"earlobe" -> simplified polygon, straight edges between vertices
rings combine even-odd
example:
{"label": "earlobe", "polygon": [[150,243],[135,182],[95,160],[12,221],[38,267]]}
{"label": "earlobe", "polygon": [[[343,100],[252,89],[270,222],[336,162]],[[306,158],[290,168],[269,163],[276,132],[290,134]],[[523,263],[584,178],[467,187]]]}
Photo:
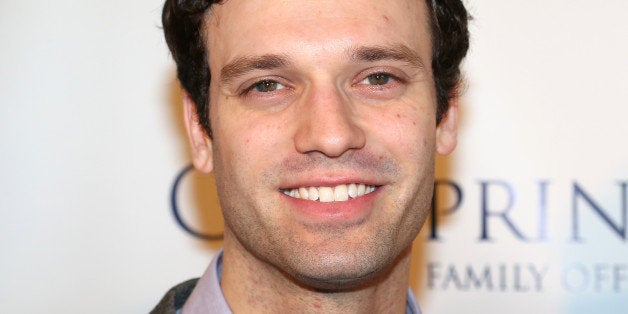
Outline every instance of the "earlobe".
{"label": "earlobe", "polygon": [[450,100],[450,104],[448,109],[441,119],[440,123],[437,127],[436,138],[436,151],[442,155],[446,155],[452,152],[456,146],[457,142],[458,109],[458,98],[453,98],[455,99]]}
{"label": "earlobe", "polygon": [[195,104],[187,92],[183,91],[183,109],[184,121],[191,149],[193,162],[194,165],[197,170],[203,173],[210,173],[213,168],[213,155],[211,139],[207,135],[202,125],[200,124]]}

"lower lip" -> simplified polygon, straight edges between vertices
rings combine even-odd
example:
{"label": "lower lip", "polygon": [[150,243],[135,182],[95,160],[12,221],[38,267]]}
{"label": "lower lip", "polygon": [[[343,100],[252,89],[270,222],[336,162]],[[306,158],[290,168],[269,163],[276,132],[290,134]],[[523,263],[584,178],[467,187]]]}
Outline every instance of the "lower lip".
{"label": "lower lip", "polygon": [[381,188],[357,198],[339,202],[325,202],[313,201],[290,197],[282,193],[282,195],[290,205],[297,217],[309,223],[331,223],[335,222],[342,223],[359,223],[369,216],[373,207],[375,199]]}

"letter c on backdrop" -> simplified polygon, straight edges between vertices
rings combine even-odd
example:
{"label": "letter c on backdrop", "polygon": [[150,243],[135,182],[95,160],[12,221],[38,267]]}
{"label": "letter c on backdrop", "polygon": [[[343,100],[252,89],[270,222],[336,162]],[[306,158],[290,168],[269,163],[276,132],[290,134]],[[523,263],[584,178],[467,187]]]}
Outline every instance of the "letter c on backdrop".
{"label": "letter c on backdrop", "polygon": [[192,164],[188,164],[179,172],[172,186],[171,193],[171,208],[175,219],[179,226],[194,237],[206,240],[214,241],[223,239],[223,234],[207,234],[199,232],[194,230],[185,223],[181,217],[179,208],[178,203],[178,194],[180,185],[184,177],[191,172],[194,168]]}

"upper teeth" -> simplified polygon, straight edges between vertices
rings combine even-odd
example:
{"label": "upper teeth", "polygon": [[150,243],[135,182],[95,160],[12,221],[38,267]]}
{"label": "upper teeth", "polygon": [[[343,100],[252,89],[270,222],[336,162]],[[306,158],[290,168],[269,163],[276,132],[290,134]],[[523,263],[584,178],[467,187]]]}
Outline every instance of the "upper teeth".
{"label": "upper teeth", "polygon": [[304,187],[282,190],[283,193],[294,198],[306,199],[307,200],[324,202],[345,201],[362,196],[376,190],[375,186],[367,186],[369,185],[350,183],[352,184],[344,184],[333,187]]}

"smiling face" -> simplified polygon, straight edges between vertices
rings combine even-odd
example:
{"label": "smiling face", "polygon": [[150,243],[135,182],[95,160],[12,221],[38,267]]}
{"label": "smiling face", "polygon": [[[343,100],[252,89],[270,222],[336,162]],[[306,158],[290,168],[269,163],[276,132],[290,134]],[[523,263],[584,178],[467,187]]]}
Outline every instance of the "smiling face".
{"label": "smiling face", "polygon": [[186,108],[195,166],[202,171],[214,171],[225,220],[225,250],[240,250],[243,256],[253,256],[257,262],[273,266],[301,282],[317,288],[341,288],[361,284],[386,271],[411,244],[421,227],[429,210],[433,185],[435,151],[447,154],[455,145],[455,106],[451,107],[444,120],[436,127],[436,101],[431,69],[431,50],[428,18],[424,1],[409,0],[387,1],[333,1],[327,0],[303,1],[232,0],[212,7],[205,29],[212,80],[210,86],[210,117],[214,138],[209,139],[197,123],[188,98]]}

